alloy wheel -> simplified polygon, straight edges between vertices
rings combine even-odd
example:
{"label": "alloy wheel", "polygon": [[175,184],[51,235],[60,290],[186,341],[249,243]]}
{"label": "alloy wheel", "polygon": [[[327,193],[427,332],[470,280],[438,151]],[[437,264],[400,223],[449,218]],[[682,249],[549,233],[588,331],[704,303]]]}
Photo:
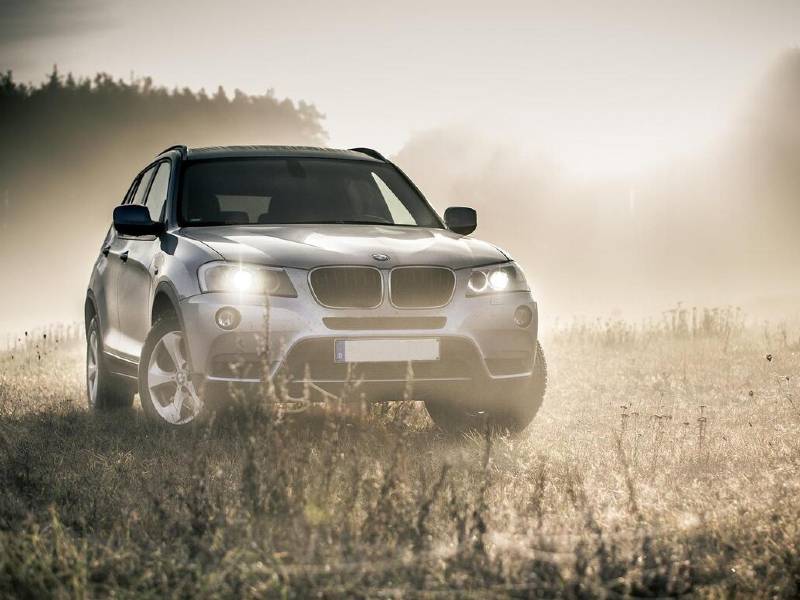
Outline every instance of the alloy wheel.
{"label": "alloy wheel", "polygon": [[87,347],[87,355],[86,380],[90,406],[94,407],[97,403],[98,391],[99,365],[99,348],[97,331],[93,328],[90,332]]}
{"label": "alloy wheel", "polygon": [[179,331],[171,331],[162,336],[155,345],[149,361],[147,373],[147,386],[154,409],[164,421],[174,425],[182,425],[193,421],[202,411],[202,403],[196,391],[191,375],[191,370],[187,357],[184,334]]}

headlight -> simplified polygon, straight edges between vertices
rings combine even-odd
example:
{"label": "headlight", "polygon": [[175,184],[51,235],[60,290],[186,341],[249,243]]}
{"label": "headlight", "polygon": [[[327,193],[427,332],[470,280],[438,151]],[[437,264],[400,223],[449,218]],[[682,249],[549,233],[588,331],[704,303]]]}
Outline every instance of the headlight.
{"label": "headlight", "polygon": [[468,290],[466,295],[470,296],[521,291],[530,291],[522,271],[514,262],[505,264],[476,268],[472,270],[467,284]]}
{"label": "headlight", "polygon": [[284,269],[252,265],[244,265],[219,261],[208,263],[201,266],[198,271],[199,284],[202,292],[234,292],[244,294],[249,294],[296,297],[296,291]]}

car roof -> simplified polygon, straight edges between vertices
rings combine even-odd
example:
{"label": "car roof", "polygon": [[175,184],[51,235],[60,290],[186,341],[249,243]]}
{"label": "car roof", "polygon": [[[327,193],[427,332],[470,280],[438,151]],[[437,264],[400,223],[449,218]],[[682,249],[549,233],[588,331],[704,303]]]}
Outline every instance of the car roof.
{"label": "car roof", "polygon": [[186,148],[186,159],[193,160],[224,158],[272,157],[321,158],[360,160],[370,162],[382,162],[377,159],[360,151],[304,146],[252,145],[246,146],[221,146],[190,148]]}

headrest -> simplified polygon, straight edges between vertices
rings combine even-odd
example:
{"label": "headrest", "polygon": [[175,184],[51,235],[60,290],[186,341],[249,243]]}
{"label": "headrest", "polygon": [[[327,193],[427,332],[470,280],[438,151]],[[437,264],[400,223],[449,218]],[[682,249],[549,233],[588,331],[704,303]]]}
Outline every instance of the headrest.
{"label": "headrest", "polygon": [[190,197],[187,217],[189,222],[216,222],[221,220],[220,204],[216,195],[210,192],[201,192],[200,194]]}

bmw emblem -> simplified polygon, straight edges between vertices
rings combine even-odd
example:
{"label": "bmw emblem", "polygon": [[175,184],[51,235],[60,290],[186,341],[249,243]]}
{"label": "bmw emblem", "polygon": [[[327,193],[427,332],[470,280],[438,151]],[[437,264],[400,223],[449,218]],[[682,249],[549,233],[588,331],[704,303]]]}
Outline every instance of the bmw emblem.
{"label": "bmw emblem", "polygon": [[380,253],[374,253],[373,255],[372,253],[372,258],[377,261],[381,261],[382,262],[387,261],[391,258],[388,255]]}

